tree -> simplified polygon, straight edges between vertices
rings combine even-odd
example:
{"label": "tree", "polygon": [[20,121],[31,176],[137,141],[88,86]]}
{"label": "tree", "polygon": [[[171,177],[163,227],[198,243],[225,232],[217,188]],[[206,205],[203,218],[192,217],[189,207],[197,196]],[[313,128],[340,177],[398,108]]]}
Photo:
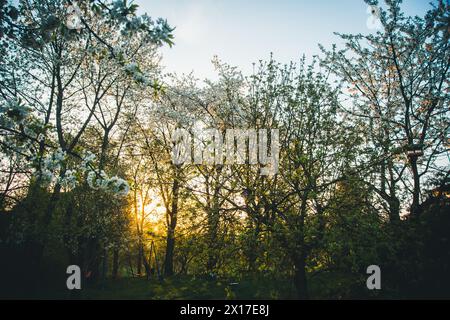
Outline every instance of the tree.
{"label": "tree", "polygon": [[[448,170],[438,161],[449,152],[445,146],[445,133],[448,129],[448,114],[446,107],[449,98],[448,91],[449,51],[448,32],[449,7],[440,0],[423,18],[415,17],[406,17],[400,8],[401,1],[386,1],[387,11],[381,10],[381,20],[384,29],[368,36],[337,34],[346,42],[346,49],[328,51],[322,48],[325,55],[323,64],[349,87],[354,103],[347,110],[348,114],[364,120],[364,128],[370,135],[368,162],[378,159],[376,168],[380,172],[376,187],[372,183],[373,188],[389,205],[390,220],[397,221],[400,210],[398,191],[398,183],[403,183],[403,189],[411,195],[412,199],[410,210],[414,214],[421,203],[422,191],[422,179],[433,172]],[[411,171],[410,178],[406,173],[406,166]],[[377,1],[366,1],[375,6]]]}
{"label": "tree", "polygon": [[[117,213],[123,211],[124,201],[120,198],[128,192],[129,187],[126,181],[116,176],[108,176],[103,168],[119,174],[122,170],[117,163],[120,156],[120,143],[116,158],[110,155],[115,144],[114,129],[120,124],[126,130],[127,124],[123,116],[137,92],[146,90],[157,91],[162,89],[158,83],[155,55],[157,48],[164,44],[172,45],[172,30],[164,19],[154,21],[147,15],[140,16],[136,14],[137,6],[123,1],[87,1],[76,4],[69,1],[21,1],[17,7],[1,4],[2,15],[0,40],[8,49],[0,63],[1,122],[0,127],[2,150],[9,160],[9,167],[16,166],[17,173],[6,178],[5,198],[13,199],[15,193],[22,193],[16,204],[10,204],[9,208],[25,211],[22,222],[16,224],[18,237],[25,231],[25,246],[33,258],[31,262],[38,265],[50,240],[63,228],[67,228],[62,238],[74,240],[65,244],[73,252],[82,252],[86,244],[87,235],[92,231],[97,235],[90,238],[87,251],[98,260],[98,245],[103,246],[104,275],[106,274],[107,246],[112,237],[103,237],[104,228],[124,225]],[[91,200],[92,193],[86,187],[99,193],[100,212],[83,211],[81,198]],[[111,224],[92,223],[90,231],[86,231],[86,222],[92,217],[113,219]],[[25,192],[18,189],[12,193],[13,178],[26,181]],[[76,29],[68,22],[74,9],[80,21]],[[98,128],[102,131],[100,144],[93,143],[97,137],[94,133]],[[76,206],[85,215],[73,213]],[[21,163],[20,168],[15,161],[19,155]],[[41,206],[33,205],[38,200]],[[93,205],[90,210],[98,210]],[[87,233],[80,236],[79,231]]]}

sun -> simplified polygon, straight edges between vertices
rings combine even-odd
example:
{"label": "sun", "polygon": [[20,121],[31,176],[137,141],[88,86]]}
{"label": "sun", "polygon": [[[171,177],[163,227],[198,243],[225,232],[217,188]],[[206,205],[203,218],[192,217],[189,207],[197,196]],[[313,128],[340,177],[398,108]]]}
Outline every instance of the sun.
{"label": "sun", "polygon": [[153,197],[152,201],[146,205],[144,207],[144,211],[146,215],[146,219],[150,222],[153,223],[157,223],[161,221],[164,217],[166,210],[164,206],[160,200],[156,197]]}

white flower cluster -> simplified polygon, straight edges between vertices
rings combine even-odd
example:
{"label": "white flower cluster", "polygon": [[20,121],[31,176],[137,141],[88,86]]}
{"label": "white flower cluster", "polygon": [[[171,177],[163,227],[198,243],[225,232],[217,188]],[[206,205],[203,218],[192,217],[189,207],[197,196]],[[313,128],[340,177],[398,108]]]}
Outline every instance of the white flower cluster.
{"label": "white flower cluster", "polygon": [[110,178],[103,170],[98,173],[94,171],[89,171],[87,175],[87,182],[90,187],[95,190],[102,190],[123,196],[127,195],[130,189],[128,183],[124,180],[116,176]]}
{"label": "white flower cluster", "polygon": [[47,184],[58,181],[61,182],[58,177],[60,172],[62,163],[66,157],[66,153],[60,149],[57,149],[55,152],[51,153],[44,157],[40,163],[40,166],[37,171],[42,181]]}
{"label": "white flower cluster", "polygon": [[170,35],[172,31],[172,28],[168,25],[167,21],[161,18],[157,18],[155,26],[154,24],[154,29],[152,30],[152,34],[154,38],[159,40],[166,39],[170,39]]}
{"label": "white flower cluster", "polygon": [[124,26],[121,30],[122,35],[129,36],[135,32],[145,31],[149,41],[158,45],[162,45],[164,42],[171,43],[173,28],[170,27],[166,20],[159,18],[156,21],[146,14],[140,16],[136,16],[137,5],[131,4],[129,7],[126,2],[122,0],[115,0],[112,4],[108,11],[109,17],[118,22]]}
{"label": "white flower cluster", "polygon": [[76,30],[80,32],[82,28],[81,16],[82,14],[80,9],[76,3],[72,3],[74,4],[69,5],[67,9],[67,14],[66,25],[68,29]]}
{"label": "white flower cluster", "polygon": [[21,104],[19,100],[15,99],[7,100],[4,105],[0,105],[0,122],[3,126],[12,127],[17,123],[22,123],[29,117],[30,109]]}
{"label": "white flower cluster", "polygon": [[81,169],[85,174],[87,171],[87,182],[90,187],[95,190],[102,190],[106,191],[111,192],[118,195],[123,196],[127,195],[130,189],[128,183],[124,180],[115,176],[110,178],[103,170],[96,172],[93,168],[93,162],[96,157],[93,153],[87,151],[84,155],[81,165]]}
{"label": "white flower cluster", "polygon": [[382,28],[383,26],[380,19],[380,8],[375,5],[369,5],[366,11],[369,15],[366,22],[367,27],[372,30],[378,30]]}
{"label": "white flower cluster", "polygon": [[129,63],[130,64],[125,65],[124,69],[126,73],[133,77],[133,79],[137,82],[145,85],[149,85],[150,81],[149,80],[140,69],[137,63],[133,62]]}
{"label": "white flower cluster", "polygon": [[91,166],[96,157],[92,152],[88,151],[86,151],[83,156],[81,165],[81,169],[83,173],[89,170],[89,166]]}
{"label": "white flower cluster", "polygon": [[29,163],[30,167],[35,170],[35,174],[44,185],[58,183],[68,191],[76,187],[79,179],[83,174],[87,174],[87,181],[90,186],[95,189],[102,189],[120,195],[126,195],[129,190],[129,184],[124,180],[115,176],[110,178],[102,170],[100,174],[97,174],[93,163],[96,158],[94,154],[88,151],[84,154],[80,166],[76,167],[71,170],[63,170],[63,164],[66,160],[67,156],[66,152],[60,148],[48,153],[41,158],[36,152],[37,146],[35,141],[40,142],[46,139],[45,133],[46,129],[40,121],[34,118],[30,112],[31,110],[23,105],[17,100],[9,100],[0,105],[0,125],[7,128],[26,134],[29,139],[23,139],[21,135],[15,135],[5,134],[0,138],[3,144],[11,147],[5,149],[10,150],[11,154],[23,155]]}
{"label": "white flower cluster", "polygon": [[59,182],[63,188],[70,190],[76,187],[78,182],[76,175],[75,176],[76,172],[73,170],[67,170],[62,177],[59,177]]}
{"label": "white flower cluster", "polygon": [[[3,104],[0,104],[0,125],[5,132],[1,134],[0,138],[4,146],[8,147],[3,151],[7,154],[17,153],[23,156],[27,161],[35,155],[36,143],[45,139],[45,135],[49,128],[44,125],[39,119],[33,116],[31,109],[22,104],[18,99],[5,100]],[[14,131],[14,135],[10,133]]]}
{"label": "white flower cluster", "polygon": [[174,122],[178,125],[182,126],[183,127],[189,127],[193,125],[197,119],[196,118],[195,114],[171,109],[172,108],[160,108],[156,110],[155,111],[155,116],[156,116],[161,119],[162,118],[169,121]]}

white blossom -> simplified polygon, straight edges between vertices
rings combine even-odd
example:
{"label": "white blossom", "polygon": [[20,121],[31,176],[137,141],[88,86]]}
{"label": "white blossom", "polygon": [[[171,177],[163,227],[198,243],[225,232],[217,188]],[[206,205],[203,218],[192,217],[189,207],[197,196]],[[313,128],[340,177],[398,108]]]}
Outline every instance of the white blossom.
{"label": "white blossom", "polygon": [[126,196],[130,189],[129,184],[124,180],[116,176],[110,178],[103,170],[99,172],[89,171],[87,175],[87,182],[90,187],[95,190],[101,190],[115,194],[121,196]]}
{"label": "white blossom", "polygon": [[73,170],[67,170],[64,174],[64,176],[59,178],[59,182],[61,185],[63,187],[69,190],[70,190],[76,187],[77,183],[77,178],[75,175],[75,171]]}

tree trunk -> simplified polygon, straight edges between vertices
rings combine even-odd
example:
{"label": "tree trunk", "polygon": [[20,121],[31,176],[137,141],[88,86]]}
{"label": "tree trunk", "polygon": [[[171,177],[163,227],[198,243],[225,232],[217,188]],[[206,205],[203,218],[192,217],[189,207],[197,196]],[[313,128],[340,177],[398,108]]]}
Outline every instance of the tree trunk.
{"label": "tree trunk", "polygon": [[102,268],[102,286],[104,286],[106,282],[108,269],[108,251],[105,247],[103,250]]}
{"label": "tree trunk", "polygon": [[310,192],[306,191],[301,194],[301,198],[302,202],[300,209],[300,213],[298,223],[298,240],[297,247],[294,258],[295,274],[294,279],[299,299],[308,299],[308,293],[306,273],[306,260],[307,254],[305,244],[305,234],[304,230],[306,213],[307,207],[307,201],[309,193]]}
{"label": "tree trunk", "polygon": [[389,201],[389,216],[390,222],[395,222],[400,220],[400,203],[398,199],[396,198],[391,198]]}
{"label": "tree trunk", "polygon": [[166,249],[166,251],[164,265],[164,275],[167,276],[172,276],[173,274],[173,258],[175,242],[174,236],[173,232],[169,232],[167,236]]}
{"label": "tree trunk", "polygon": [[208,240],[209,246],[208,250],[207,269],[208,272],[213,272],[216,266],[218,259],[218,241],[217,237],[219,220],[219,214],[217,208],[212,208],[208,215]]}
{"label": "tree trunk", "polygon": [[146,278],[148,281],[151,277],[151,268],[148,260],[144,250],[144,246],[141,246],[141,250],[142,254],[141,254],[143,262],[144,268],[145,268]]}
{"label": "tree trunk", "polygon": [[411,213],[413,214],[417,214],[420,202],[420,177],[418,172],[417,163],[417,158],[417,156],[410,157],[411,170],[412,170],[414,184],[413,187],[413,201],[411,207]]}
{"label": "tree trunk", "polygon": [[142,245],[141,240],[139,240],[138,247],[138,254],[137,263],[137,267],[136,271],[138,276],[140,276],[142,273],[142,258],[143,260],[142,253]]}
{"label": "tree trunk", "polygon": [[305,254],[302,252],[300,253],[299,253],[295,260],[295,274],[294,279],[299,299],[309,299],[308,292],[306,274],[306,258]]}
{"label": "tree trunk", "polygon": [[113,260],[112,273],[112,277],[114,280],[118,278],[119,262],[119,249],[117,248],[115,248],[113,252]]}
{"label": "tree trunk", "polygon": [[171,209],[167,211],[168,217],[168,227],[166,247],[166,251],[164,265],[164,276],[170,276],[174,274],[173,266],[173,262],[175,243],[175,230],[177,223],[178,204],[180,184],[179,181],[179,172],[177,167],[176,169],[174,181],[172,187],[172,196]]}

